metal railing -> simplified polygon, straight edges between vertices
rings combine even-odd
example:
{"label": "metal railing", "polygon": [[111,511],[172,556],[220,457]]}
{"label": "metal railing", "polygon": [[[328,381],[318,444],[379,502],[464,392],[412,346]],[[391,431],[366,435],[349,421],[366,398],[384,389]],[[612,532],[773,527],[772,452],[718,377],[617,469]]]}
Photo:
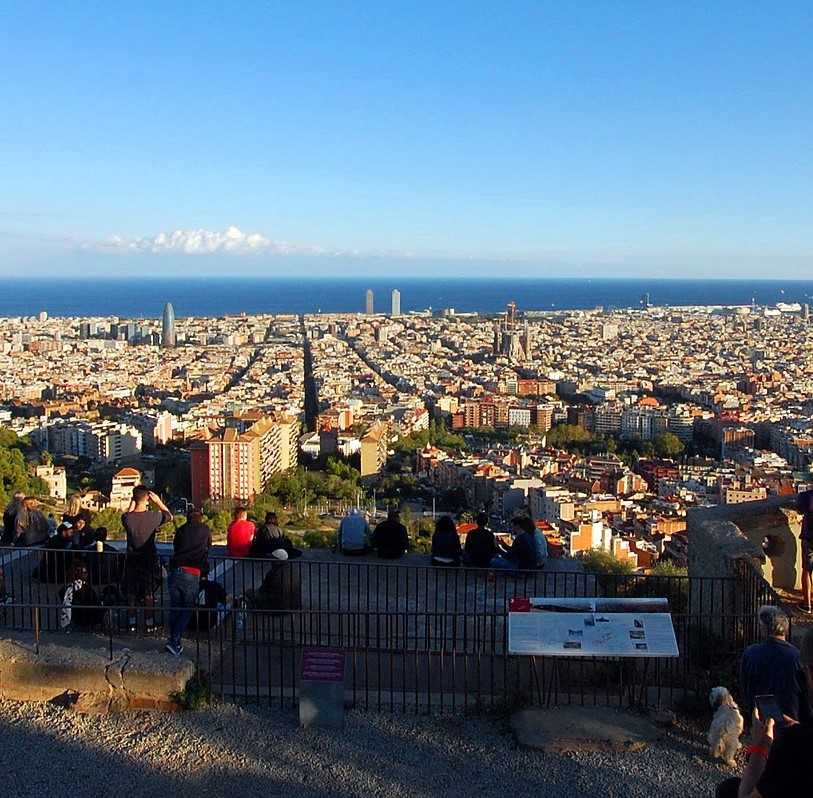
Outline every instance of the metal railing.
{"label": "metal railing", "polygon": [[[355,707],[392,711],[456,711],[529,704],[564,704],[618,706],[670,706],[686,694],[703,693],[713,684],[736,685],[736,666],[743,648],[757,640],[756,611],[762,603],[782,604],[755,569],[744,566],[731,578],[691,578],[681,576],[597,575],[574,571],[496,572],[466,568],[438,568],[421,564],[340,558],[312,559],[308,556],[283,562],[211,556],[209,576],[223,587],[220,609],[199,610],[184,644],[209,679],[213,693],[222,700],[283,705],[297,701],[302,647],[341,647],[347,652],[346,692]],[[567,658],[514,656],[508,653],[507,605],[513,597],[667,597],[681,655],[675,659]],[[12,599],[0,610],[0,627],[17,630],[60,631],[60,589],[75,553],[2,548],[5,591]],[[104,607],[74,604],[74,619],[90,608],[93,630],[108,635],[111,652],[118,638],[127,634],[130,621],[125,599],[117,585],[125,554],[87,552],[88,580]],[[160,632],[169,608],[165,582],[155,594],[155,620]],[[248,592],[255,601],[243,610],[239,601]],[[144,633],[144,607],[138,610],[139,633]]]}

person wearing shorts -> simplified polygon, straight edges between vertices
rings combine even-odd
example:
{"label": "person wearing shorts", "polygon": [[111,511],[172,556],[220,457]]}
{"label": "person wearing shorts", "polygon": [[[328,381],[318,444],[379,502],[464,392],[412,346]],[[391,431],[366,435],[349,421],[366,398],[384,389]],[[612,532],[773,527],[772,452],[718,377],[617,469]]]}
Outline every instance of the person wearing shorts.
{"label": "person wearing shorts", "polygon": [[[154,595],[160,582],[159,575],[160,566],[155,541],[157,529],[172,518],[170,511],[158,496],[142,485],[133,488],[133,496],[127,511],[122,516],[122,525],[126,531],[127,550],[124,569],[124,586],[128,604],[128,625],[131,632],[137,631],[137,604],[142,601],[144,606],[145,631],[150,634],[156,632],[154,616]],[[148,508],[151,501],[159,510],[153,512]]]}
{"label": "person wearing shorts", "polygon": [[811,604],[811,576],[813,572],[813,489],[798,494],[797,509],[802,515],[802,519],[800,535],[801,547],[801,579],[803,598],[801,610],[808,615],[813,611]]}

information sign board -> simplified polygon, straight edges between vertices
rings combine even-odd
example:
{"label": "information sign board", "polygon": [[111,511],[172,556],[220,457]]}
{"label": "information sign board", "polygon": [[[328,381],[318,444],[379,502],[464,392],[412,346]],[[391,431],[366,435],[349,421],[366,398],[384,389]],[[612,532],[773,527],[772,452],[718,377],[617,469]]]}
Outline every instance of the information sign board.
{"label": "information sign board", "polygon": [[553,656],[660,657],[677,657],[679,653],[667,599],[634,598],[628,599],[529,598],[513,600],[509,606],[508,653]]}

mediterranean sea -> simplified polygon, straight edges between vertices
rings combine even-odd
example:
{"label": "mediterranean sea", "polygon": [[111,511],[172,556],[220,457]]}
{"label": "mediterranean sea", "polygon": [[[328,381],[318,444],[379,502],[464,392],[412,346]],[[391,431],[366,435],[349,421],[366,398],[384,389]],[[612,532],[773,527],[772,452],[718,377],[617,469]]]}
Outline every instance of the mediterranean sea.
{"label": "mediterranean sea", "polygon": [[640,308],[646,296],[652,306],[745,305],[773,306],[780,303],[813,303],[813,281],[771,280],[575,279],[421,279],[413,278],[338,279],[233,278],[151,279],[139,285],[130,280],[82,279],[0,279],[0,317],[34,316],[45,310],[50,316],[67,317],[117,316],[127,318],[160,318],[165,302],[172,302],[176,317],[213,317],[241,314],[364,313],[366,290],[373,289],[375,312],[389,314],[392,289],[401,291],[401,313],[452,308],[459,312],[497,313],[513,300],[519,310],[609,309]]}

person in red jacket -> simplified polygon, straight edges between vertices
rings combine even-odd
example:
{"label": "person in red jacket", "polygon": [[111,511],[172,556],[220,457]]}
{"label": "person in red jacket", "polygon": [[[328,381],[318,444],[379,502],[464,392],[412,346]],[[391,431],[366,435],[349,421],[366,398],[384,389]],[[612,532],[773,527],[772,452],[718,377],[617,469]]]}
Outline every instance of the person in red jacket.
{"label": "person in red jacket", "polygon": [[234,510],[234,519],[229,526],[227,532],[227,551],[229,556],[237,558],[241,558],[248,557],[255,534],[255,524],[251,521],[247,519],[247,508],[239,506]]}

